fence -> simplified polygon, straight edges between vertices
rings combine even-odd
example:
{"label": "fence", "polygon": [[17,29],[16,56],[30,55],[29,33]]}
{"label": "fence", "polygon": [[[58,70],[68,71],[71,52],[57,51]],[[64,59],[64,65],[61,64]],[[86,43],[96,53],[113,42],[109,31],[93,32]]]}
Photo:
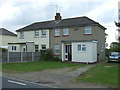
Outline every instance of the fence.
{"label": "fence", "polygon": [[15,62],[27,62],[36,61],[40,59],[40,52],[3,52],[2,55],[2,63],[6,63]]}

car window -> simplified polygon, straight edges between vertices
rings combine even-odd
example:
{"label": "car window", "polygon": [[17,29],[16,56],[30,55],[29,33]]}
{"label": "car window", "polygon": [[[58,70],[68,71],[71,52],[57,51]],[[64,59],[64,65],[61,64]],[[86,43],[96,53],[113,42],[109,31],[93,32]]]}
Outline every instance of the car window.
{"label": "car window", "polygon": [[120,53],[111,53],[111,56],[120,56]]}

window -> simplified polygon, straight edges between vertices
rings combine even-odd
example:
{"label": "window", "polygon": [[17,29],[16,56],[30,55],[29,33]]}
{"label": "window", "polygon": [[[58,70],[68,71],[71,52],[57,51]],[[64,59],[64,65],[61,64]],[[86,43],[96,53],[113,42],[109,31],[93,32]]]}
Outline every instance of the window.
{"label": "window", "polygon": [[42,46],[41,44],[41,49],[44,50],[46,49],[46,45],[44,43]]}
{"label": "window", "polygon": [[120,19],[120,14],[119,16],[119,21]]}
{"label": "window", "polygon": [[24,32],[20,32],[20,39],[24,39]]}
{"label": "window", "polygon": [[81,51],[81,45],[78,45],[78,51]]}
{"label": "window", "polygon": [[39,49],[39,45],[35,45],[35,51],[38,51]]}
{"label": "window", "polygon": [[79,44],[78,47],[78,51],[86,51],[86,45],[84,44]]}
{"label": "window", "polygon": [[79,30],[77,29],[79,28],[74,28],[75,31]]}
{"label": "window", "polygon": [[63,35],[69,35],[69,32],[68,28],[64,28],[63,31]]}
{"label": "window", "polygon": [[84,44],[82,44],[82,51],[86,51],[86,45]]}
{"label": "window", "polygon": [[55,55],[59,55],[60,53],[60,45],[54,45],[54,53]]}
{"label": "window", "polygon": [[91,26],[85,26],[85,34],[92,34],[92,30]]}
{"label": "window", "polygon": [[42,30],[41,33],[41,37],[46,37],[46,30]]}
{"label": "window", "polygon": [[12,46],[12,51],[16,51],[17,47],[16,46]]}
{"label": "window", "polygon": [[55,36],[60,36],[60,29],[55,29]]}
{"label": "window", "polygon": [[35,33],[34,31],[35,37],[39,37],[39,31],[35,31]]}

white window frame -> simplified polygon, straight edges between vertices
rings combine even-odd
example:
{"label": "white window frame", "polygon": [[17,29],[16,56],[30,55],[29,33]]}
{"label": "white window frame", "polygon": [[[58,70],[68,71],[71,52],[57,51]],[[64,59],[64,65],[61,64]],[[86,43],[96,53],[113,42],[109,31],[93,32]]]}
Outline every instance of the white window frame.
{"label": "white window frame", "polygon": [[34,37],[39,37],[39,31],[34,31]]}
{"label": "white window frame", "polygon": [[[39,51],[39,45],[37,43],[35,46],[35,52],[38,51]],[[37,48],[36,49],[36,47],[37,47]]]}
{"label": "white window frame", "polygon": [[85,34],[92,34],[92,27],[90,26],[85,26]]}
{"label": "white window frame", "polygon": [[69,35],[69,29],[67,28],[63,28],[63,35]]}
{"label": "white window frame", "polygon": [[[42,44],[41,47],[42,50],[46,50],[46,45],[47,44]],[[45,48],[43,48],[44,46]]]}
{"label": "white window frame", "polygon": [[12,51],[16,51],[17,50],[17,46],[12,46]]}
{"label": "white window frame", "polygon": [[60,36],[60,30],[61,29],[57,28],[55,30],[54,36]]}
{"label": "white window frame", "polygon": [[24,39],[24,32],[20,32],[20,39]]}
{"label": "white window frame", "polygon": [[44,38],[46,37],[47,33],[47,31],[45,30],[41,30],[41,37]]}
{"label": "white window frame", "polygon": [[60,45],[59,44],[55,44],[54,47],[54,53],[55,55],[59,55],[60,53]]}
{"label": "white window frame", "polygon": [[78,44],[77,46],[77,50],[80,51],[81,51],[85,52],[87,47],[86,48],[86,44]]}

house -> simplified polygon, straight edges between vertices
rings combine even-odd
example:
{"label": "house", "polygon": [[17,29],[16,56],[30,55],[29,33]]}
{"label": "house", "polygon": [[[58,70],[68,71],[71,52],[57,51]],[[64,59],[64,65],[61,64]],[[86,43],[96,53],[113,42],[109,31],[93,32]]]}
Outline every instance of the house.
{"label": "house", "polygon": [[16,34],[12,32],[7,30],[8,29],[2,28],[0,28],[0,42],[1,40],[0,45],[1,48],[6,48],[7,50],[8,46],[8,43],[11,42],[16,42],[17,40],[17,35]]}
{"label": "house", "polygon": [[[27,43],[30,42],[34,43],[33,46],[33,50],[36,51],[40,50],[41,49],[46,49],[48,48],[53,50],[55,56],[56,56],[62,59],[62,61],[80,62],[91,63],[97,62],[97,60],[104,60],[105,58],[105,30],[106,28],[93,20],[85,16],[81,17],[77,17],[73,18],[62,19],[60,13],[56,13],[55,20],[41,22],[37,22],[22,28],[16,31],[17,33],[17,38],[19,43],[18,43],[19,45],[23,43],[26,45],[24,48],[26,47],[25,51],[29,50],[27,48]],[[10,43],[13,44],[15,43]]]}

